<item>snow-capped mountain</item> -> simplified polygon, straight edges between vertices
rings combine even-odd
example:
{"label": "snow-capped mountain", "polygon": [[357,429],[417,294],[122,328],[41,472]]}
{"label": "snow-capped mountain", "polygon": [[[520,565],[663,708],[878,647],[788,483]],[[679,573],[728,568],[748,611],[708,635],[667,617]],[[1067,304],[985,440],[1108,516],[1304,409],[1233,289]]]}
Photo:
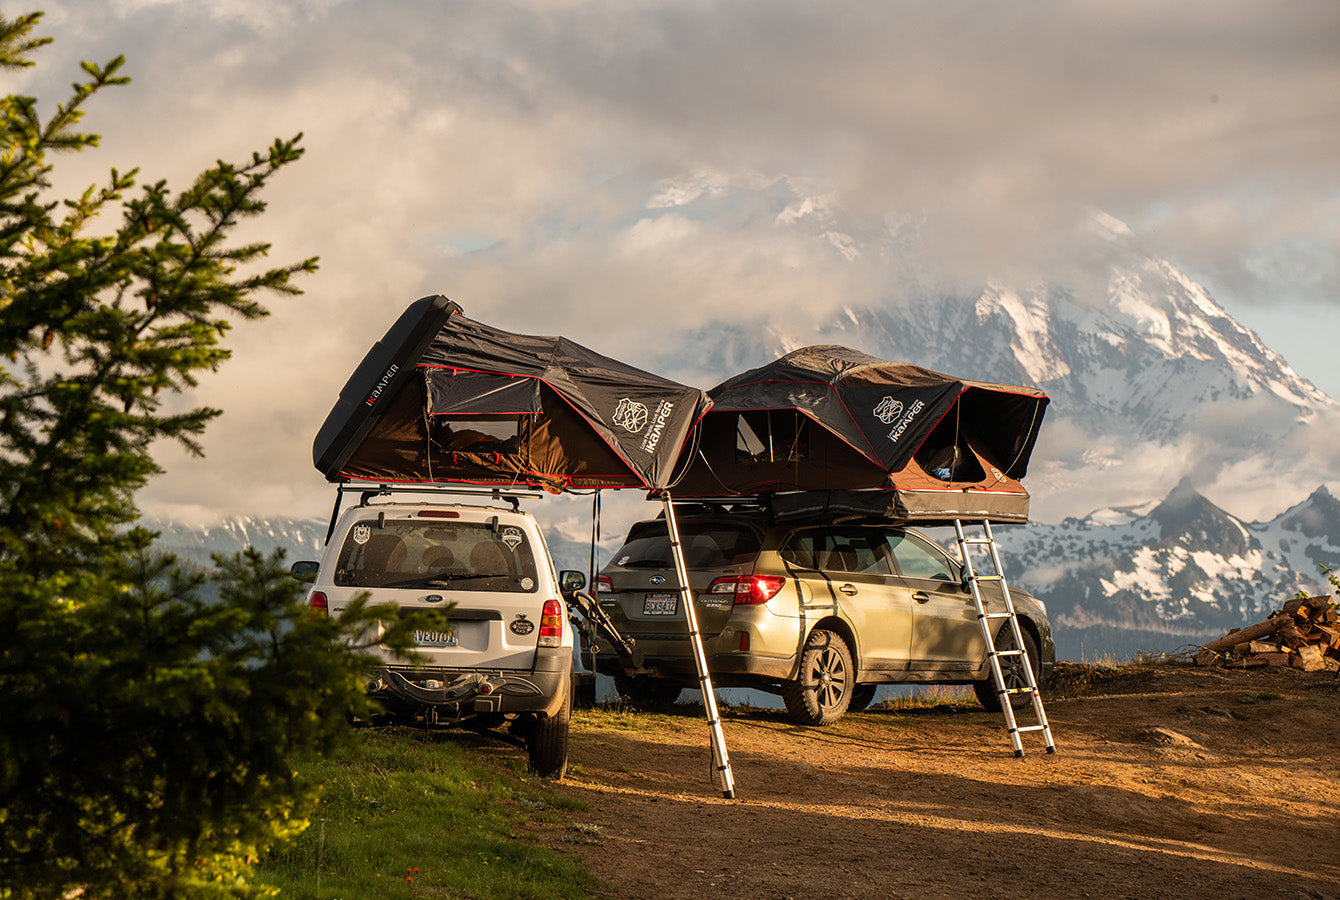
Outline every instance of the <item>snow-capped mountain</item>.
{"label": "snow-capped mountain", "polygon": [[1183,481],[1163,501],[1132,508],[1109,508],[1058,523],[997,528],[1008,577],[1047,603],[1063,658],[1087,657],[1110,651],[1123,655],[1140,649],[1167,652],[1182,644],[1199,643],[1263,618],[1297,593],[1328,594],[1333,590],[1320,567],[1340,565],[1340,502],[1323,486],[1302,502],[1266,522],[1248,523],[1216,506]]}
{"label": "snow-capped mountain", "polygon": [[230,556],[250,546],[266,554],[282,548],[288,561],[319,558],[324,544],[328,523],[321,519],[276,516],[267,518],[243,517],[224,520],[209,526],[184,524],[164,519],[146,517],[139,522],[142,526],[159,534],[154,546],[161,552],[174,554],[180,560],[200,567],[210,567],[213,555]]}
{"label": "snow-capped mountain", "polygon": [[[1020,283],[985,279],[978,286],[935,289],[890,277],[902,287],[860,290],[816,327],[794,309],[780,308],[748,327],[723,322],[704,326],[665,350],[658,362],[665,371],[729,375],[807,344],[840,343],[884,359],[910,362],[973,379],[1041,387],[1052,399],[1028,479],[1037,517],[1054,520],[1109,505],[1130,505],[1162,496],[1183,478],[1245,515],[1272,515],[1276,496],[1302,493],[1340,471],[1340,405],[1305,379],[1214,301],[1207,290],[1167,261],[1145,250],[1122,222],[1092,211],[1074,243],[1077,261],[1066,276]],[[805,235],[811,246],[824,248],[836,273],[848,266],[880,271],[917,252],[915,235],[905,226],[863,227],[788,179],[735,192],[678,190],[661,195],[646,215],[676,215],[715,220],[737,215],[748,228],[770,212],[772,229]]]}
{"label": "snow-capped mountain", "polygon": [[[271,518],[243,517],[227,519],[210,526],[188,525],[157,518],[141,518],[140,525],[159,534],[154,545],[159,552],[174,554],[180,561],[204,568],[211,567],[213,555],[228,557],[250,546],[266,554],[283,548],[286,561],[319,560],[323,552],[329,523],[323,518],[280,517]],[[557,569],[589,569],[590,544],[576,542],[565,537],[555,529],[545,527],[545,537]]]}

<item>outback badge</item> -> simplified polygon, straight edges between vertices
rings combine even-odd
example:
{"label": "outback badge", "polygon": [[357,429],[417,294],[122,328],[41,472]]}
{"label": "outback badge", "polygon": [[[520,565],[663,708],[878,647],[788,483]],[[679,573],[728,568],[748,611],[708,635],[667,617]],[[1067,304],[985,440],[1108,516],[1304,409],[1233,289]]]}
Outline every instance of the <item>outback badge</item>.
{"label": "outback badge", "polygon": [[509,627],[512,632],[520,636],[528,635],[533,631],[535,627],[534,623],[527,619],[524,614],[518,614],[516,618],[510,623]]}

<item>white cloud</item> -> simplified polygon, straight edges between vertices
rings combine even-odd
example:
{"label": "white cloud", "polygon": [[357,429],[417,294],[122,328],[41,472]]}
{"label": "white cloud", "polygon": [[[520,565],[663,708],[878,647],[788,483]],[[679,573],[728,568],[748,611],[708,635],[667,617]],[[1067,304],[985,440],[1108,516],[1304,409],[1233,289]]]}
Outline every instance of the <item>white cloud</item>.
{"label": "white cloud", "polygon": [[[310,512],[322,488],[309,464],[310,440],[352,365],[409,300],[444,291],[474,315],[514,330],[565,334],[616,356],[652,337],[723,323],[749,328],[784,318],[791,334],[904,281],[970,282],[1082,266],[1070,237],[1084,210],[1097,206],[1129,222],[1152,249],[1243,296],[1302,295],[1334,302],[1340,281],[1340,60],[1340,5],[1267,2],[944,4],[661,2],[407,2],[385,5],[329,0],[118,0],[107,5],[58,0],[43,25],[58,40],[15,82],[50,103],[64,96],[79,59],[127,54],[134,83],[97,100],[86,124],[105,136],[102,151],[63,161],[62,184],[83,186],[115,164],[181,184],[219,156],[234,158],[301,130],[309,154],[274,186],[270,212],[246,235],[274,240],[274,260],[323,257],[303,299],[276,301],[273,319],[237,329],[235,357],[198,395],[228,411],[207,436],[207,461],[177,461],[147,496],[153,503],[194,504],[227,512]],[[888,248],[914,236],[918,260],[853,258],[849,227],[885,228]],[[769,207],[765,188],[782,175],[813,181],[809,208]],[[802,241],[775,223],[802,214],[822,226],[818,242]],[[709,217],[695,218],[693,205],[716,203]],[[730,206],[744,192],[757,206]],[[842,209],[852,222],[822,220]]]}

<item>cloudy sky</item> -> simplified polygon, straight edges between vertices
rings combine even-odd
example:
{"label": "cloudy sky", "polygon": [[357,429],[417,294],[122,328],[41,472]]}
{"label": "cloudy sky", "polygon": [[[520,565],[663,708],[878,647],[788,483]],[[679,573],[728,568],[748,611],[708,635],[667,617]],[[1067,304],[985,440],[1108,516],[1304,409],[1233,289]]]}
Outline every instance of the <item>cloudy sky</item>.
{"label": "cloudy sky", "polygon": [[322,257],[301,298],[276,300],[272,318],[234,331],[235,358],[201,387],[198,399],[227,411],[207,436],[205,461],[164,454],[169,471],[142,497],[149,511],[177,515],[324,513],[331,494],[310,464],[311,440],[353,365],[410,300],[435,292],[453,297],[473,316],[510,330],[562,334],[636,363],[662,338],[721,322],[747,325],[780,311],[800,322],[820,320],[871,287],[871,272],[834,269],[831,258],[746,218],[725,228],[675,217],[640,218],[637,211],[684,190],[721,190],[793,178],[855,217],[916,227],[917,259],[898,262],[899,276],[947,282],[1054,273],[1067,265],[1076,219],[1095,206],[1126,222],[1144,244],[1205,284],[1216,299],[1327,392],[1340,397],[1340,367],[1333,363],[1340,311],[1340,4],[1315,0],[976,2],[649,0],[384,0],[66,0],[46,3],[42,32],[56,38],[31,71],[5,74],[7,92],[33,93],[49,111],[79,75],[77,61],[126,54],[133,83],[98,98],[85,124],[105,137],[99,150],[61,161],[61,184],[80,188],[116,165],[179,185],[218,158],[237,159],[300,131],[308,154],[270,192],[271,209],[250,236],[272,241],[275,261]]}

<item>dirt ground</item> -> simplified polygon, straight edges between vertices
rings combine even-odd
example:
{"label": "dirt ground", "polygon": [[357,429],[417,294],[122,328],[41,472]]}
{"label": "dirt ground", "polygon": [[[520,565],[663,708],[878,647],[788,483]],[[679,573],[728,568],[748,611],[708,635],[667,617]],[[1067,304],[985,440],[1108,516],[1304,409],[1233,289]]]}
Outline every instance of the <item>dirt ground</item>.
{"label": "dirt ground", "polygon": [[1171,665],[1100,668],[1064,664],[1046,706],[1058,752],[1048,756],[1038,733],[1025,735],[1025,759],[1014,758],[1001,717],[963,705],[915,709],[874,709],[825,728],[797,727],[775,710],[723,709],[723,725],[737,797],[724,800],[709,773],[709,735],[700,707],[655,714],[607,708],[575,712],[569,776],[558,791],[587,805],[562,834],[550,834],[553,845],[578,856],[605,883],[610,898],[1024,898],[1340,898],[1340,682],[1334,674],[1307,675],[1293,670],[1230,671]]}

